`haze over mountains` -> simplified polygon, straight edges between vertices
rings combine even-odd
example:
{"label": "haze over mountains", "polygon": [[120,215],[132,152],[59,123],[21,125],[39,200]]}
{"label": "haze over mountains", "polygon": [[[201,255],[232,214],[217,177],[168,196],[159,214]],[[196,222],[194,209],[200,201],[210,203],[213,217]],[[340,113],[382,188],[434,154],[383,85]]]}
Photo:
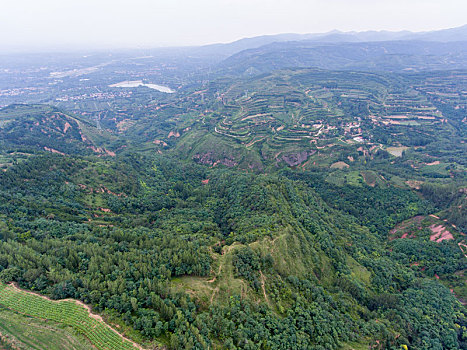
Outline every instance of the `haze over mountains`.
{"label": "haze over mountains", "polygon": [[267,35],[242,39],[229,43],[194,47],[164,48],[147,50],[150,54],[168,56],[183,56],[197,61],[198,70],[208,69],[210,74],[221,76],[225,74],[244,74],[249,76],[287,67],[313,67],[325,69],[347,69],[385,71],[461,69],[467,66],[467,25],[455,28],[425,32],[398,31],[400,32],[382,31],[342,32],[337,30],[325,33],[309,34],[287,34]]}
{"label": "haze over mountains", "polygon": [[411,40],[432,41],[446,42],[461,41],[467,41],[467,24],[463,26],[454,28],[433,31],[423,32],[397,31],[399,32],[383,31],[344,32],[337,30],[325,33],[301,34],[288,33],[273,35],[267,35],[241,39],[231,43],[207,45],[199,47],[199,53],[205,53],[231,55],[243,50],[255,48],[276,42],[299,41],[307,41],[317,43],[332,43],[355,42],[390,41],[402,40],[405,41]]}

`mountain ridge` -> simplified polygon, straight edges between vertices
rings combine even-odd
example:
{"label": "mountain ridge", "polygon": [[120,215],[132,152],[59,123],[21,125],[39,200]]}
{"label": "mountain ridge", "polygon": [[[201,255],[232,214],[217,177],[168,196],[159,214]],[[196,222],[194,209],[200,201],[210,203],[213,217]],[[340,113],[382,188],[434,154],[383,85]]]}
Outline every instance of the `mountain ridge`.
{"label": "mountain ridge", "polygon": [[255,36],[243,38],[227,43],[216,43],[192,48],[193,52],[204,53],[231,55],[247,49],[257,48],[269,44],[276,42],[299,41],[330,42],[363,42],[403,40],[417,40],[447,42],[467,40],[467,24],[462,26],[432,31],[414,32],[405,30],[397,31],[390,31],[386,30],[378,31],[374,30],[362,31],[346,31],[334,30],[322,33],[307,33],[303,34],[295,33],[285,33]]}
{"label": "mountain ridge", "polygon": [[102,146],[106,142],[107,136],[102,137],[100,130],[87,121],[63,111],[55,106],[36,104],[14,104],[0,109],[0,135],[2,139],[0,146],[2,150],[15,150],[19,148],[27,149],[33,151],[39,150],[62,154],[91,154],[95,153],[99,154],[116,155]]}

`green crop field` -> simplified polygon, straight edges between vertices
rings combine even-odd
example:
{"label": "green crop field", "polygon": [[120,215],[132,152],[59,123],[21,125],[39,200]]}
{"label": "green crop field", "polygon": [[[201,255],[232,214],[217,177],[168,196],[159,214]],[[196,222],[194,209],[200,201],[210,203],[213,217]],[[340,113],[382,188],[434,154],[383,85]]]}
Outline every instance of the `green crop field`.
{"label": "green crop field", "polygon": [[44,320],[23,315],[4,308],[0,308],[0,332],[1,336],[0,349],[23,349],[46,350],[64,350],[68,349],[79,350],[88,350],[95,349],[92,345],[83,335],[79,334],[71,327],[48,320]]}
{"label": "green crop field", "polygon": [[1,305],[13,311],[33,317],[43,319],[54,321],[72,327],[74,330],[88,338],[97,349],[108,350],[131,349],[138,348],[128,340],[124,339],[101,320],[91,317],[87,309],[83,306],[71,300],[55,301],[49,300],[38,295],[22,291],[11,285],[0,284],[0,305]]}

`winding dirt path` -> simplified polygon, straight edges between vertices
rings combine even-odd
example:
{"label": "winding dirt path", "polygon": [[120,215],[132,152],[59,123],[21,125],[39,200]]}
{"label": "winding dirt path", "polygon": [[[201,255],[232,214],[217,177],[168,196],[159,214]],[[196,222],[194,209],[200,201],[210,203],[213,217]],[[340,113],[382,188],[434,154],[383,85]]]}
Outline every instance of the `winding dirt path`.
{"label": "winding dirt path", "polygon": [[[225,264],[224,259],[226,254],[227,254],[236,246],[234,245],[229,245],[231,246],[226,246],[222,249],[221,256],[219,260],[219,265],[217,273],[214,277],[209,280],[206,281],[206,283],[212,283],[216,282],[218,278],[221,274],[223,268]],[[210,304],[212,304],[215,296],[220,290],[220,289],[219,285],[214,288],[209,288],[213,290],[212,294],[210,298]]]}
{"label": "winding dirt path", "polygon": [[214,303],[213,302],[213,300],[215,296],[219,291],[219,286],[217,286],[214,290],[213,288],[213,292],[210,299],[210,304]]}
{"label": "winding dirt path", "polygon": [[275,250],[275,244],[277,240],[278,239],[282,236],[279,236],[281,235],[277,236],[273,239],[271,240],[271,244],[270,253],[272,254]]}
{"label": "winding dirt path", "polygon": [[213,283],[218,279],[216,278],[220,275],[222,268],[223,264],[222,261],[219,261],[219,266],[217,274],[211,279],[205,282],[209,283]]}
{"label": "winding dirt path", "polygon": [[261,281],[261,286],[265,300],[269,305],[270,303],[270,302],[267,296],[265,286],[265,279],[266,279],[264,275],[260,269],[259,273],[260,271]]}

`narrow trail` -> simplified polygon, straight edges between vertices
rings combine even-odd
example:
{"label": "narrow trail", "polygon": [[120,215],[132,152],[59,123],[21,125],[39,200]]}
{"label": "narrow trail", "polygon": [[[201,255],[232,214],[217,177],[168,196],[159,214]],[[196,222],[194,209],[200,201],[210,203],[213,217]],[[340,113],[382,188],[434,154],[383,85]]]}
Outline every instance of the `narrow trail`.
{"label": "narrow trail", "polygon": [[[102,322],[105,326],[118,335],[123,339],[131,343],[135,347],[140,350],[147,350],[132,340],[124,336],[103,320],[102,316],[93,313],[90,306],[78,300],[74,299],[69,299],[54,300],[40,294],[20,288],[16,283],[11,283],[7,285],[12,288],[18,292],[30,294],[52,302],[57,304],[66,301],[70,301],[75,303],[83,307],[88,311],[88,315],[92,318],[98,320],[96,321]],[[19,310],[13,310],[20,313],[21,313]]]}
{"label": "narrow trail", "polygon": [[261,280],[261,286],[265,300],[269,305],[270,303],[270,302],[267,296],[265,286],[265,277],[261,270],[258,272],[260,272]]}
{"label": "narrow trail", "polygon": [[213,288],[213,292],[210,299],[210,304],[214,303],[213,302],[213,300],[215,296],[219,291],[219,286],[217,286],[214,290]]}
{"label": "narrow trail", "polygon": [[218,279],[216,278],[220,275],[222,268],[223,264],[220,260],[219,265],[219,266],[217,274],[211,279],[205,282],[209,283],[213,283]]}
{"label": "narrow trail", "polygon": [[[224,269],[225,262],[223,258],[225,258],[225,255],[229,253],[235,246],[231,245],[233,246],[228,246],[224,248],[223,249],[219,260],[219,265],[217,273],[214,277],[209,280],[206,281],[206,283],[212,283],[216,282],[218,278],[221,274],[223,267]],[[214,298],[219,291],[220,289],[219,285],[218,285],[214,288],[209,288],[213,290],[212,294],[210,298],[210,304],[212,304],[214,299]]]}
{"label": "narrow trail", "polygon": [[275,238],[271,240],[271,245],[270,252],[271,254],[275,251],[276,245],[275,247],[276,241],[280,238],[284,236],[285,235],[279,235],[275,237],[273,237]]}
{"label": "narrow trail", "polygon": [[[223,264],[222,259],[219,259],[219,266],[217,274],[211,279],[205,282],[210,283],[214,283],[217,279],[218,275],[219,277],[223,266]],[[227,248],[222,250],[222,252],[221,256],[223,256],[229,252],[232,248],[232,246],[228,246]]]}
{"label": "narrow trail", "polygon": [[279,237],[280,236],[275,237],[271,242],[271,246],[270,253],[273,253],[275,248],[275,243]]}
{"label": "narrow trail", "polygon": [[[467,258],[467,243],[466,245],[465,241],[462,241],[458,243],[458,245],[460,249],[466,258]],[[466,248],[465,252],[464,249],[462,247]]]}
{"label": "narrow trail", "polygon": [[247,297],[247,293],[248,287],[245,281],[241,280],[241,298],[244,299]]}

